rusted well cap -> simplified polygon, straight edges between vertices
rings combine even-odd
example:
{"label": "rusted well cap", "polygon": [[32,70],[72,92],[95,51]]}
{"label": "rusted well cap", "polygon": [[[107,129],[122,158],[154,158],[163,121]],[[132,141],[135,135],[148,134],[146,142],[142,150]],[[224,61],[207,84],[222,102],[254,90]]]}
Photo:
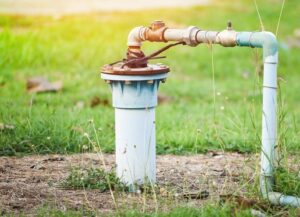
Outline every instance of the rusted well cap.
{"label": "rusted well cap", "polygon": [[125,65],[121,62],[113,65],[104,65],[101,70],[101,72],[106,74],[125,75],[150,75],[166,73],[170,71],[168,66],[159,63],[157,64],[149,64],[145,67],[137,68],[130,68],[127,66],[123,66]]}

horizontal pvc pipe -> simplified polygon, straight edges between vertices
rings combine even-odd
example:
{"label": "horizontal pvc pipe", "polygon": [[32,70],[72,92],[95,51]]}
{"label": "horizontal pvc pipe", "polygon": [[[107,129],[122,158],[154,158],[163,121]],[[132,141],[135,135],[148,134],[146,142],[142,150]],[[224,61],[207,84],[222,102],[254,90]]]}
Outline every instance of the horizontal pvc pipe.
{"label": "horizontal pvc pipe", "polygon": [[277,74],[278,52],[278,47],[276,38],[271,32],[242,32],[237,34],[237,45],[239,46],[256,47],[263,48],[264,60],[263,94],[263,104],[262,127],[262,139],[261,162],[261,173],[260,186],[263,197],[269,200],[271,203],[279,205],[288,205],[296,207],[300,206],[300,198],[292,196],[283,195],[282,193],[274,192],[272,188],[274,184],[274,177],[273,177],[276,159],[276,145],[277,139],[276,130],[277,126],[276,107]]}

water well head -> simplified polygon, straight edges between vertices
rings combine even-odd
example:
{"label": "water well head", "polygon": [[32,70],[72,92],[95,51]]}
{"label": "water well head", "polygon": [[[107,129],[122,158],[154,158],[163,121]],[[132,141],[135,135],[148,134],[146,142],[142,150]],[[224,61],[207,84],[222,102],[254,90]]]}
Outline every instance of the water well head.
{"label": "water well head", "polygon": [[169,70],[168,66],[161,64],[149,64],[148,61],[151,57],[146,57],[142,54],[130,50],[127,54],[127,59],[112,64],[106,65],[102,67],[101,76],[111,87],[112,93],[112,103],[115,110],[115,132],[116,154],[116,171],[119,178],[128,185],[131,191],[135,191],[137,186],[146,183],[155,183],[156,179],[156,169],[155,114],[155,108],[157,105],[157,92],[160,83],[166,80]]}

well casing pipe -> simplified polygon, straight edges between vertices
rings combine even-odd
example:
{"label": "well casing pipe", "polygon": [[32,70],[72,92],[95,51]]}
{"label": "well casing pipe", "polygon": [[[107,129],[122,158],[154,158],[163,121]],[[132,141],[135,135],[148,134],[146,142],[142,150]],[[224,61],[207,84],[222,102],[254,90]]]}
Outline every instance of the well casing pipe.
{"label": "well casing pipe", "polygon": [[154,75],[124,75],[108,74],[102,73],[101,77],[109,83],[111,87],[113,98],[112,103],[115,110],[115,119],[116,171],[117,175],[122,182],[126,183],[130,190],[135,192],[139,185],[150,184],[154,184],[156,181],[156,153],[155,118],[155,108],[157,105],[157,93],[160,82],[165,80],[167,76],[167,73],[163,73]]}

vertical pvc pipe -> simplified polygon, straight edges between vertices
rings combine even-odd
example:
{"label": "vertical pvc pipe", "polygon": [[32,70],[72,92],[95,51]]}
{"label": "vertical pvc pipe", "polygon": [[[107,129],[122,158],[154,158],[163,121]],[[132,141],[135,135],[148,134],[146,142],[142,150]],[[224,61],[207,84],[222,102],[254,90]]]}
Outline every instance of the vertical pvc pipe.
{"label": "vertical pvc pipe", "polygon": [[274,180],[273,173],[275,166],[277,154],[276,151],[277,135],[277,122],[276,111],[277,105],[276,101],[277,81],[278,46],[276,38],[271,32],[240,32],[237,36],[237,46],[258,47],[263,48],[264,60],[263,96],[262,133],[261,168],[260,188],[264,198],[268,199],[271,203],[279,205],[288,205],[296,207],[300,207],[300,198],[283,194],[278,192],[273,191]]}
{"label": "vertical pvc pipe", "polygon": [[262,139],[261,160],[261,190],[263,195],[266,195],[268,189],[272,189],[273,181],[273,171],[275,160],[276,131],[277,126],[276,115],[276,109],[277,105],[276,100],[277,96],[276,92],[277,86],[277,64],[269,63],[264,62],[264,67],[263,91],[262,124],[262,136],[261,141]]}
{"label": "vertical pvc pipe", "polygon": [[154,184],[156,180],[155,145],[155,108],[143,109],[122,109],[116,108],[115,111],[116,153],[117,175],[119,177],[125,182],[131,186],[135,184],[140,185],[149,182]]}

